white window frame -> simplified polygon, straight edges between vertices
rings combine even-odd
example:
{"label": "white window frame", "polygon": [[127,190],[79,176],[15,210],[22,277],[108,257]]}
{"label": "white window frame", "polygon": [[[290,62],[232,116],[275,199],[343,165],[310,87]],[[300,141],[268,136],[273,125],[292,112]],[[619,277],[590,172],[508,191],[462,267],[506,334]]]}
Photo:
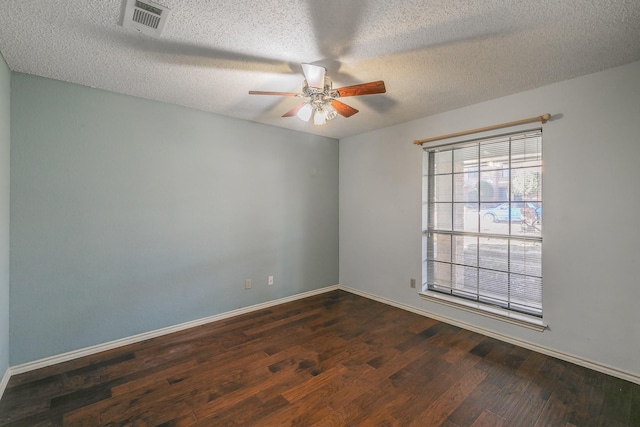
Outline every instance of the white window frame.
{"label": "white window frame", "polygon": [[[424,298],[434,302],[476,313],[539,331],[543,331],[547,327],[542,318],[542,297],[540,297],[540,312],[512,309],[510,301],[503,303],[494,303],[478,291],[476,298],[472,298],[468,295],[462,296],[452,291],[453,284],[450,289],[438,287],[428,281],[428,266],[430,261],[427,256],[432,243],[429,236],[440,231],[433,228],[433,207],[430,202],[434,203],[433,188],[430,184],[434,179],[427,160],[430,152],[451,150],[466,146],[471,146],[484,144],[498,140],[511,139],[517,140],[525,135],[539,134],[541,145],[542,143],[542,129],[529,129],[525,130],[519,130],[506,134],[487,136],[471,140],[462,140],[452,143],[424,146],[425,160],[423,170],[423,277],[420,295]],[[512,234],[510,220],[509,233],[498,236],[511,242],[521,241],[536,242],[542,249],[542,235],[536,236],[527,236]],[[481,238],[487,233],[483,233],[480,226],[478,231],[474,233],[448,231],[451,235],[462,236],[472,235]],[[506,170],[511,174],[511,151],[509,151],[509,166]],[[511,195],[511,190],[509,190],[508,202],[512,204]],[[542,279],[542,273],[540,269],[540,282]],[[478,200],[478,208],[480,208],[480,200]]]}

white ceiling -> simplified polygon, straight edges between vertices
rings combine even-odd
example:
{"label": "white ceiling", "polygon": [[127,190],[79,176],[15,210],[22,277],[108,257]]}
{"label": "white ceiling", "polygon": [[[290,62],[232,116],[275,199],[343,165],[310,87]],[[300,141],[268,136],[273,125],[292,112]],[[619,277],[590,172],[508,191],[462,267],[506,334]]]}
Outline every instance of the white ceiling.
{"label": "white ceiling", "polygon": [[[337,138],[357,134],[640,60],[640,0],[486,0],[480,1],[458,0],[262,0],[258,1],[158,0],[172,11],[161,38],[153,38],[123,27],[124,0],[1,0],[0,5],[0,50],[12,70],[282,127]],[[300,92],[303,78],[299,65],[302,61],[325,66],[337,87],[378,80],[385,80],[387,93],[341,99],[361,112],[347,119],[340,116],[323,126],[280,116],[301,101],[297,98],[247,95],[249,90]]]}

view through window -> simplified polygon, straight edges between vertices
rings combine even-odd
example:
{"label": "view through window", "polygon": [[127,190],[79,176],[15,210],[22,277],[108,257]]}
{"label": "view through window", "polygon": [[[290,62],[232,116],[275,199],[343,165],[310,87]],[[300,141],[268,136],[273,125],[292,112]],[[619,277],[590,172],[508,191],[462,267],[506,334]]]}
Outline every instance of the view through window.
{"label": "view through window", "polygon": [[543,217],[542,194],[542,131],[534,131],[424,149],[423,198],[424,247],[423,260],[423,291],[434,291],[531,315],[542,317],[542,229]]}

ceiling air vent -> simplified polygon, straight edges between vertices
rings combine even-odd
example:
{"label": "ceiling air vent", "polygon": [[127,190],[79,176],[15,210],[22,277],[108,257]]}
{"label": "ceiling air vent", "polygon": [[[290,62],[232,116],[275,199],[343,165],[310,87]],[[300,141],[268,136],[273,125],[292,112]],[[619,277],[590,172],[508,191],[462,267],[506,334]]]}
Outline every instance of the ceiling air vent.
{"label": "ceiling air vent", "polygon": [[133,0],[127,0],[123,23],[123,27],[132,28],[149,35],[154,36],[159,36],[170,13],[170,9],[161,5],[149,1]]}

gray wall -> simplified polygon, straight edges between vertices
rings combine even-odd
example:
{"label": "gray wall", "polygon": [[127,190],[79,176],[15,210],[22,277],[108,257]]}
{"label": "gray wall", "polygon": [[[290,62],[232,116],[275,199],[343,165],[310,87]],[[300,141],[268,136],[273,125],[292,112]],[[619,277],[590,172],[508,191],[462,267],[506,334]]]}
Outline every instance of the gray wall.
{"label": "gray wall", "polygon": [[10,187],[10,82],[11,74],[1,54],[0,55],[0,379],[9,367],[9,298],[10,291],[9,260],[9,239],[10,223],[9,219]]}
{"label": "gray wall", "polygon": [[[640,299],[640,222],[640,61],[629,65],[373,132],[340,140],[340,283],[378,296],[607,366],[640,376],[640,311],[637,306]],[[563,116],[543,126],[544,152],[543,310],[551,330],[540,333],[423,300],[409,285],[409,278],[421,278],[421,149],[411,143],[415,140],[540,115],[546,113]]]}
{"label": "gray wall", "polygon": [[[14,73],[12,77],[11,130],[11,366],[270,300],[338,283],[338,141],[37,77]],[[253,290],[243,289],[246,278],[253,278]],[[267,276],[275,275],[275,286],[267,287]]]}

